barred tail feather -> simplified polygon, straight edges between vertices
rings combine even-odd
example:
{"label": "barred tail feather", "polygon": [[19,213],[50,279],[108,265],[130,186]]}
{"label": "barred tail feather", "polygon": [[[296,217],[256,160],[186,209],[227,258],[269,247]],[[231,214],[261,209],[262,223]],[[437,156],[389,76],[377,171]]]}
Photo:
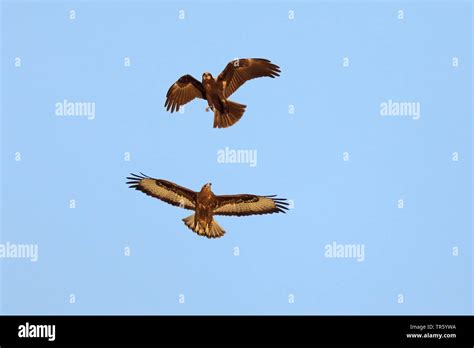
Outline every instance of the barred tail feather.
{"label": "barred tail feather", "polygon": [[213,219],[208,226],[203,226],[199,224],[195,218],[195,214],[193,214],[183,219],[186,226],[196,233],[201,236],[205,236],[208,238],[218,238],[224,236],[225,232],[219,224]]}

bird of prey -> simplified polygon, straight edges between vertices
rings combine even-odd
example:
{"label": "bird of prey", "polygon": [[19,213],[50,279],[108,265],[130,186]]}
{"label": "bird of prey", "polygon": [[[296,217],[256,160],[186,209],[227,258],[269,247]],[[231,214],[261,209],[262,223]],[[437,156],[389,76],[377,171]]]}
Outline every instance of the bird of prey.
{"label": "bird of prey", "polygon": [[178,79],[169,89],[166,96],[167,98],[165,104],[166,110],[171,112],[178,111],[180,107],[196,98],[201,98],[207,100],[208,104],[206,111],[210,109],[214,112],[214,128],[226,128],[231,126],[237,122],[241,118],[245,111],[246,105],[240,104],[226,99],[247,81],[259,77],[269,77],[273,78],[280,75],[280,68],[266,59],[256,58],[248,58],[246,59],[236,59],[228,63],[224,70],[220,73],[216,79],[209,72],[205,72],[202,76],[202,83],[190,75],[185,75]]}
{"label": "bird of prey", "polygon": [[288,210],[286,199],[274,196],[261,196],[249,194],[225,195],[215,195],[211,190],[211,183],[204,184],[199,193],[165,180],[152,178],[140,173],[142,175],[131,174],[131,177],[127,177],[129,187],[143,192],[148,195],[159,199],[165,202],[175,206],[194,211],[195,213],[183,219],[186,226],[199,235],[209,238],[218,238],[223,236],[225,232],[213,218],[214,215],[224,215],[239,216],[256,215],[278,213]]}

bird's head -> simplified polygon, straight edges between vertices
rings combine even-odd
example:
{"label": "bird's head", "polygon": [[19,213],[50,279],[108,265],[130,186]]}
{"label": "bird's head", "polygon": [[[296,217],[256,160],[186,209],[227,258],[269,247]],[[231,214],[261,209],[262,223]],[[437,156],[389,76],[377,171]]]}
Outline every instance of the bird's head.
{"label": "bird's head", "polygon": [[211,80],[213,78],[211,74],[212,73],[206,72],[204,73],[203,73],[202,77],[203,81],[207,80]]}
{"label": "bird's head", "polygon": [[202,190],[206,190],[210,191],[211,189],[212,183],[206,183],[202,188]]}

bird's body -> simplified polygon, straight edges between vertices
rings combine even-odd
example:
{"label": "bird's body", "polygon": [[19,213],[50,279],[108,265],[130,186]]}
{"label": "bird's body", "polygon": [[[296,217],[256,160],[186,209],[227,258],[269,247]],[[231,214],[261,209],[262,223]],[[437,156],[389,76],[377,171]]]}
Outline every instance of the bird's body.
{"label": "bird's body", "polygon": [[215,220],[214,215],[227,215],[240,216],[268,214],[283,212],[288,209],[286,199],[278,198],[274,196],[262,196],[246,194],[230,195],[216,195],[212,192],[210,183],[204,185],[200,191],[196,192],[165,180],[152,178],[145,175],[139,175],[131,174],[127,183],[130,187],[162,200],[168,203],[185,209],[194,210],[195,213],[183,219],[186,226],[199,235],[211,238],[217,238],[222,236],[226,233]]}
{"label": "bird's body", "polygon": [[[219,89],[217,82],[212,75],[208,73],[204,73],[202,80],[202,85],[206,94],[206,99],[210,109],[213,111],[217,110],[218,112],[223,113],[226,101],[223,94]],[[210,76],[208,78],[204,76]]]}
{"label": "bird's body", "polygon": [[219,90],[217,81],[214,79],[210,73],[204,73],[203,76],[202,83],[205,93],[206,99],[208,103],[209,108],[212,110],[216,109],[220,112],[224,112],[224,105],[225,99],[221,91]]}
{"label": "bird's body", "polygon": [[246,105],[241,104],[228,100],[228,97],[243,84],[248,80],[264,76],[273,78],[279,76],[280,68],[268,60],[259,58],[251,58],[247,59],[237,59],[228,63],[225,69],[215,79],[208,71],[202,75],[202,83],[190,75],[184,75],[170,87],[167,93],[165,105],[166,109],[172,113],[179,110],[181,106],[196,98],[201,98],[207,100],[208,104],[207,112],[209,108],[214,111],[214,128],[224,128],[229,127],[236,123],[241,118],[245,111]]}
{"label": "bird's body", "polygon": [[201,191],[197,193],[196,198],[195,220],[198,226],[202,226],[203,230],[208,230],[212,224],[213,219],[212,215],[214,210],[216,206],[216,202],[214,193],[210,190],[210,185],[204,185],[201,190]]}

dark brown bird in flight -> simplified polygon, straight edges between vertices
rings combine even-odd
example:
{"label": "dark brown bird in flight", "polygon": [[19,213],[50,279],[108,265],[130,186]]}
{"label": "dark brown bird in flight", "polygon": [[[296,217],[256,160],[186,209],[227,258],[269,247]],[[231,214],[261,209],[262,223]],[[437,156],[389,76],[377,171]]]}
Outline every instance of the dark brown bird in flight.
{"label": "dark brown bird in flight", "polygon": [[196,192],[168,181],[159,179],[152,178],[140,173],[142,175],[131,174],[131,177],[127,177],[130,187],[175,206],[190,210],[194,210],[195,213],[183,219],[186,226],[201,236],[205,236],[209,238],[217,238],[222,236],[226,233],[213,218],[214,215],[226,215],[239,216],[256,215],[278,213],[286,213],[288,204],[285,199],[274,196],[261,196],[249,194],[225,195],[215,195],[211,190],[211,183],[205,184],[199,192]]}
{"label": "dark brown bird in flight", "polygon": [[226,99],[247,81],[259,77],[269,77],[273,78],[280,75],[280,68],[266,59],[254,58],[248,58],[246,59],[237,59],[228,63],[224,70],[220,73],[216,80],[209,72],[205,72],[202,76],[202,83],[190,75],[184,75],[169,88],[165,104],[166,110],[171,112],[178,111],[180,107],[196,98],[201,98],[207,100],[208,104],[206,111],[210,109],[214,112],[214,128],[224,128],[232,126],[241,118],[245,111],[246,106]]}

